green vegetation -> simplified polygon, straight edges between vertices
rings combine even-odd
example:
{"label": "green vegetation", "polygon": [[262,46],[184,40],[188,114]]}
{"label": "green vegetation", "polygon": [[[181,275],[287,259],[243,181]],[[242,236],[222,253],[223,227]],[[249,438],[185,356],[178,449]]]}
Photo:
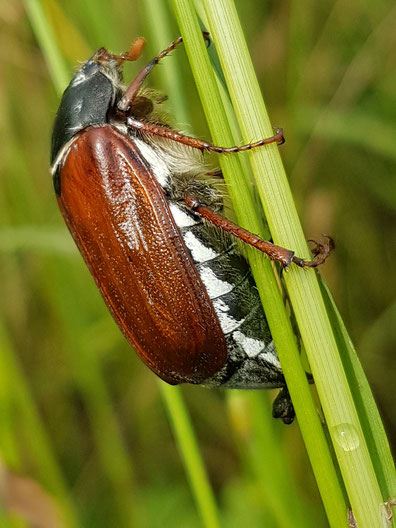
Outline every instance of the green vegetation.
{"label": "green vegetation", "polygon": [[[192,1],[124,0],[111,4],[103,0],[85,1],[27,0],[2,7],[2,80],[0,94],[2,145],[0,208],[0,462],[14,499],[12,512],[0,511],[1,527],[27,526],[36,517],[47,527],[54,508],[60,512],[59,526],[132,527],[293,527],[344,526],[349,499],[360,513],[359,528],[374,525],[378,500],[396,495],[394,471],[381,421],[345,327],[349,331],[379,405],[390,441],[395,439],[394,401],[395,285],[391,255],[394,231],[396,148],[395,8],[389,0],[371,2],[244,2],[238,11],[272,123],[284,127],[287,141],[281,154],[304,229],[303,236],[290,200],[276,147],[221,161],[230,189],[238,221],[260,233],[262,218],[255,215],[245,178],[252,170],[275,241],[297,250],[300,256],[308,255],[304,239],[332,233],[338,247],[321,271],[342,316],[342,321],[324,284],[310,271],[290,270],[284,280],[313,372],[330,431],[322,429],[298,356],[296,344],[268,261],[248,252],[285,369],[300,423],[287,428],[271,419],[270,392],[220,392],[195,387],[171,388],[157,381],[129,349],[109,315],[60,217],[48,172],[48,156],[51,126],[60,95],[78,62],[103,45],[116,52],[126,49],[137,35],[147,38],[143,64],[182,32],[202,100],[201,107],[182,45],[150,77],[150,84],[170,95],[166,107],[176,124],[200,137],[210,137],[203,113],[209,109],[208,126],[216,143],[234,142],[214,92],[202,93],[200,82],[209,87],[212,79],[192,10]],[[236,141],[244,142],[271,135],[271,126],[262,113],[230,0],[197,0],[199,14],[211,31],[221,61],[209,50],[216,69],[221,62],[236,116],[232,114],[223,83],[219,86]],[[335,450],[342,470],[344,485],[325,436],[335,438],[342,416],[348,415],[359,440],[359,449]],[[34,508],[16,492],[17,474],[36,496]],[[134,64],[126,68],[128,79],[138,67]],[[249,89],[237,90],[242,80]]]}

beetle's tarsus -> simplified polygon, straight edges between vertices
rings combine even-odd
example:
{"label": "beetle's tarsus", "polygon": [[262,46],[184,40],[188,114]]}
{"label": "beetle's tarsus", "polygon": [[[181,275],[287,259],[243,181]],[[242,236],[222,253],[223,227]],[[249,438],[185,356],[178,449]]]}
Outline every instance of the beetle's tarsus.
{"label": "beetle's tarsus", "polygon": [[334,241],[331,236],[326,235],[322,235],[327,238],[327,242],[323,243],[312,240],[307,240],[315,245],[311,250],[314,257],[311,261],[307,261],[299,257],[294,256],[292,260],[298,266],[304,268],[315,268],[319,266],[324,263],[329,255],[335,247]]}
{"label": "beetle's tarsus", "polygon": [[280,137],[281,138],[277,141],[277,145],[280,146],[284,144],[286,140],[285,139],[283,131],[283,129],[279,127],[274,127],[275,135],[279,135]]}
{"label": "beetle's tarsus", "polygon": [[285,386],[278,394],[273,403],[273,417],[277,419],[279,418],[287,425],[291,424],[294,420],[295,416],[295,412],[294,407],[292,403],[288,389]]}

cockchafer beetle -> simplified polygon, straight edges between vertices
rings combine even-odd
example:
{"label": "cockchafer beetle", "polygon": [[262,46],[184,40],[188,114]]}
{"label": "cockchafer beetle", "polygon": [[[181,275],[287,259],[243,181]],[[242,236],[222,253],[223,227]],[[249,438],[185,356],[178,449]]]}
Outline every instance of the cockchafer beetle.
{"label": "cockchafer beetle", "polygon": [[178,133],[160,119],[157,108],[162,98],[141,86],[154,66],[183,40],[181,36],[151,61],[126,88],[122,83],[122,63],[139,58],[145,39],[137,39],[129,52],[117,56],[101,48],[77,71],[63,95],[55,120],[52,139],[51,164],[58,204],[68,227],[113,317],[128,341],[148,367],[169,384],[189,383],[215,387],[242,389],[283,388],[274,405],[274,415],[290,424],[294,415],[280,364],[249,266],[236,244],[234,236],[256,247],[284,266],[292,264],[314,267],[323,262],[331,249],[331,244],[318,246],[313,261],[305,262],[290,251],[261,240],[221,216],[222,198],[217,188],[201,178],[207,170],[194,153],[198,150],[225,153],[239,152],[274,142],[284,142],[281,129],[272,137],[239,147],[221,147]]}

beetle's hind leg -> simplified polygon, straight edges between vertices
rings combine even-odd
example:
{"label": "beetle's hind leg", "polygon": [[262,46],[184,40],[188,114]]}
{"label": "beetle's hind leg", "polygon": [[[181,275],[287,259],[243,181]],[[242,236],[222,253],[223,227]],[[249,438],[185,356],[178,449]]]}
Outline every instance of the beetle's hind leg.
{"label": "beetle's hind leg", "polygon": [[185,204],[204,219],[212,224],[229,233],[266,254],[270,258],[281,263],[283,267],[287,268],[292,262],[301,267],[316,267],[324,262],[334,247],[334,242],[329,236],[327,244],[317,244],[314,253],[314,258],[311,262],[295,256],[293,251],[286,249],[264,240],[227,219],[203,204],[196,196],[189,196],[185,198]]}

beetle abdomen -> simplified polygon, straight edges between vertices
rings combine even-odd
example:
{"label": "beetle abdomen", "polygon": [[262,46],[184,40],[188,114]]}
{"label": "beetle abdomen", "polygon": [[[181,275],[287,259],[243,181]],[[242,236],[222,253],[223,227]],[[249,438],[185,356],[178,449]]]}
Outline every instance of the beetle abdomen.
{"label": "beetle abdomen", "polygon": [[279,387],[284,385],[284,379],[270,331],[248,263],[240,253],[236,244],[230,237],[225,236],[177,203],[171,203],[171,210],[210,298],[218,318],[227,343],[227,362],[215,375],[204,382],[205,385],[220,385],[230,388],[248,388]]}

